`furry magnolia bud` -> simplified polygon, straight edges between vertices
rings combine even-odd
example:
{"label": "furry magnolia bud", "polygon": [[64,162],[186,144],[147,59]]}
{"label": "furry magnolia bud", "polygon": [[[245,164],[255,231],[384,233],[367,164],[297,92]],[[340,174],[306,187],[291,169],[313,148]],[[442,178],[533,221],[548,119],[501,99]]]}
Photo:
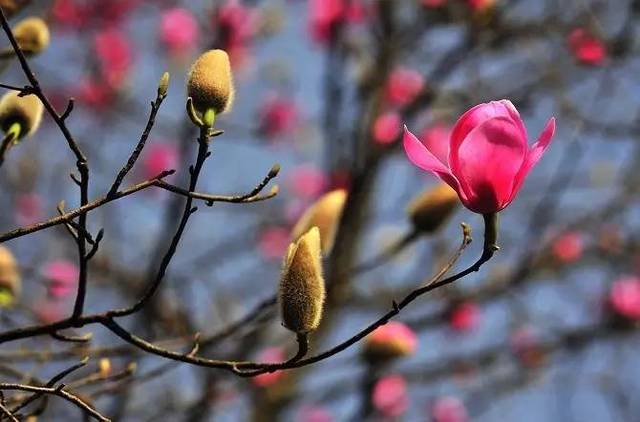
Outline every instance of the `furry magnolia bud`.
{"label": "furry magnolia bud", "polygon": [[20,97],[18,91],[10,91],[0,98],[0,128],[5,132],[11,130],[15,130],[15,125],[19,125],[19,132],[17,136],[18,140],[28,135],[32,135],[38,128],[42,119],[43,110],[43,106],[40,100],[36,95],[32,94]]}
{"label": "furry magnolia bud", "polygon": [[305,212],[300,218],[292,230],[292,238],[296,240],[311,228],[315,226],[319,229],[322,253],[326,256],[330,253],[333,247],[338,226],[347,196],[347,191],[343,189],[339,189],[327,193],[321,197],[310,207]]}
{"label": "furry magnolia bud", "polygon": [[279,296],[283,326],[299,334],[307,333],[316,329],[321,320],[325,295],[325,288],[323,276],[320,249],[320,233],[318,227],[313,227],[297,241],[290,244],[284,261],[283,268],[279,289]]}
{"label": "furry magnolia bud", "polygon": [[234,89],[230,61],[227,53],[223,50],[215,49],[202,54],[192,65],[188,78],[187,87],[187,95],[192,98],[194,107],[198,112],[204,115],[208,110],[212,110],[217,114],[225,112],[229,110],[233,101],[234,95]]}
{"label": "furry magnolia bud", "polygon": [[0,246],[0,307],[4,307],[12,304],[21,291],[21,279],[17,263],[11,251],[7,248],[3,246]]}
{"label": "furry magnolia bud", "polygon": [[412,201],[408,207],[407,212],[416,230],[420,232],[431,233],[438,229],[451,215],[460,203],[457,193],[449,186],[445,182],[425,191]]}
{"label": "furry magnolia bud", "polygon": [[14,36],[21,50],[28,53],[35,54],[39,53],[49,46],[50,39],[50,35],[48,27],[45,21],[38,17],[30,17],[24,19],[17,23],[13,29]]}
{"label": "furry magnolia bud", "polygon": [[363,351],[365,358],[372,362],[389,360],[412,355],[415,351],[417,346],[417,337],[415,333],[411,328],[404,324],[399,322],[392,321],[378,328],[365,338]]}

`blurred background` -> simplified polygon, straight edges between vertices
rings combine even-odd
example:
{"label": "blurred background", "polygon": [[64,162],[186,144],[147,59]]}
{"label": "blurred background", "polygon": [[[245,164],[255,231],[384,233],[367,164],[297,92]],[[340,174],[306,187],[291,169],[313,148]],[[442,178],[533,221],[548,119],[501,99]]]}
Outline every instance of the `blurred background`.
{"label": "blurred background", "polygon": [[[42,336],[0,345],[0,372],[4,383],[47,379],[88,355],[88,365],[65,380],[67,387],[116,421],[295,421],[310,422],[384,420],[452,422],[472,421],[635,421],[640,413],[640,363],[638,359],[640,310],[638,182],[639,44],[640,2],[632,0],[187,0],[2,0],[12,26],[30,15],[44,18],[52,34],[49,47],[28,59],[45,92],[60,111],[72,96],[77,102],[67,124],[90,160],[90,199],[102,198],[141,136],[163,71],[171,72],[171,84],[144,152],[123,187],[148,179],[169,168],[178,170],[168,181],[184,187],[197,150],[197,130],[185,115],[185,79],[191,63],[208,48],[224,48],[231,57],[236,88],[234,108],[216,121],[225,134],[214,139],[197,191],[218,194],[249,193],[276,162],[281,165],[276,198],[249,204],[199,204],[159,291],[144,310],[121,321],[133,333],[172,350],[188,352],[198,331],[204,339],[199,355],[213,358],[278,362],[296,352],[295,336],[282,327],[273,299],[292,228],[307,208],[330,190],[348,191],[332,252],[324,261],[329,290],[323,322],[311,338],[312,353],[320,352],[354,335],[444,266],[461,241],[461,221],[473,227],[475,240],[454,267],[463,270],[481,254],[482,218],[461,207],[437,230],[406,238],[417,229],[405,210],[414,197],[439,182],[410,164],[400,144],[403,123],[426,143],[446,143],[450,128],[465,110],[479,103],[508,97],[521,112],[532,144],[551,115],[559,125],[551,147],[529,177],[516,201],[501,213],[500,252],[477,273],[423,296],[402,312],[380,342],[395,344],[390,356],[371,358],[374,339],[366,340],[325,361],[299,369],[245,379],[221,371],[186,365],[141,352],[97,325],[77,329],[75,334],[94,333],[89,344],[72,344]],[[177,226],[184,198],[152,187],[94,210],[87,219],[92,234],[104,227],[104,239],[90,266],[86,312],[94,313],[133,304],[158,266]],[[45,115],[40,130],[11,150],[0,172],[1,232],[52,218],[63,199],[67,210],[79,206],[78,188],[68,176],[75,170],[75,159],[52,119]],[[62,225],[3,243],[16,258],[21,275],[21,293],[11,287],[9,304],[1,310],[2,331],[66,318],[72,310],[77,280],[77,247]],[[40,420],[82,420],[81,411],[57,397],[46,402]],[[8,59],[0,82],[21,86],[27,83],[17,62]],[[26,393],[6,392],[6,400],[19,405]]]}

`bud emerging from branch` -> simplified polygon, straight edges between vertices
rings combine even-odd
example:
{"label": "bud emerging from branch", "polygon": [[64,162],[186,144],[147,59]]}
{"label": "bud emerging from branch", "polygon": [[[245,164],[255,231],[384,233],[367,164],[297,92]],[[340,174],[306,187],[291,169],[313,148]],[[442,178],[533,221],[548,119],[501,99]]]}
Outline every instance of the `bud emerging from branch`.
{"label": "bud emerging from branch", "polygon": [[12,91],[5,94],[0,100],[0,127],[5,133],[11,130],[17,130],[16,139],[20,139],[28,135],[32,135],[38,128],[42,118],[43,110],[43,106],[40,100],[36,95],[32,94],[20,97],[18,91]]}
{"label": "bud emerging from branch", "polygon": [[292,230],[292,239],[297,240],[312,227],[317,226],[320,232],[321,250],[323,255],[327,256],[332,250],[338,226],[347,196],[347,192],[343,189],[339,189],[327,193],[321,197],[310,207],[301,216]]}
{"label": "bud emerging from branch", "polygon": [[187,88],[187,95],[192,98],[194,108],[203,115],[209,110],[213,110],[217,114],[223,113],[229,110],[233,101],[234,95],[234,89],[231,68],[229,58],[226,52],[222,50],[211,50],[203,54],[196,60],[192,66],[188,77]]}
{"label": "bud emerging from branch", "polygon": [[20,293],[21,289],[21,279],[16,261],[11,251],[7,248],[3,246],[0,246],[0,307],[5,307],[11,305]]}
{"label": "bud emerging from branch", "polygon": [[17,23],[13,29],[13,32],[20,49],[27,53],[34,54],[39,53],[49,46],[50,39],[50,35],[48,27],[45,21],[38,17],[30,17],[24,19]]}
{"label": "bud emerging from branch", "polygon": [[445,183],[441,183],[433,188],[427,189],[412,201],[407,208],[407,213],[413,225],[415,230],[424,233],[432,233],[442,226],[452,214],[460,203],[457,193],[450,186]]}
{"label": "bud emerging from branch", "polygon": [[321,321],[325,292],[324,280],[322,274],[320,247],[320,232],[317,227],[313,227],[297,241],[289,245],[283,266],[283,271],[280,282],[279,295],[282,319],[285,327],[299,334],[307,333],[316,329]]}

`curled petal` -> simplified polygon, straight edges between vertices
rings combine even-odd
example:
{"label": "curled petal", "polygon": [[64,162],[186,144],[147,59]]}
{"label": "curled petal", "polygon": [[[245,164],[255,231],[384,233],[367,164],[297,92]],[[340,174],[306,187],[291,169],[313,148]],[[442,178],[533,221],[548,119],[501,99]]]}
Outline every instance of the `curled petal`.
{"label": "curled petal", "polygon": [[487,120],[496,117],[503,117],[512,118],[512,115],[507,104],[504,104],[503,101],[514,107],[507,99],[500,101],[494,101],[477,105],[466,112],[458,119],[452,131],[450,150],[455,149],[466,137],[473,129]]}

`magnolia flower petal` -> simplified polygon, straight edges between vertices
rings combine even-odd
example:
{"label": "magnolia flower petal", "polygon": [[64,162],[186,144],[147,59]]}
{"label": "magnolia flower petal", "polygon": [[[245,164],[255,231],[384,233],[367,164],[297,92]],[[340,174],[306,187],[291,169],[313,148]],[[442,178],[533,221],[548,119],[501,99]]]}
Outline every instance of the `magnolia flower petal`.
{"label": "magnolia flower petal", "polygon": [[[466,112],[458,119],[452,131],[451,136],[450,155],[452,149],[457,149],[457,145],[459,145],[473,129],[487,120],[496,117],[506,117],[511,118],[511,114],[507,105],[502,103],[501,101],[493,101],[477,105]],[[514,106],[509,102],[512,108]]]}
{"label": "magnolia flower petal", "polygon": [[521,130],[522,136],[525,140],[528,140],[528,136],[526,128],[522,119],[519,113],[513,104],[510,100],[503,99],[499,101],[504,105],[514,122],[518,127]]}
{"label": "magnolia flower petal", "polygon": [[452,173],[460,183],[461,190],[465,192],[468,200],[463,202],[471,210],[480,213],[486,213],[497,212],[507,206],[512,197],[514,182],[523,165],[527,151],[526,140],[522,138],[520,129],[510,116],[501,116],[489,119],[473,129],[456,148],[452,147],[450,154],[450,167]]}

